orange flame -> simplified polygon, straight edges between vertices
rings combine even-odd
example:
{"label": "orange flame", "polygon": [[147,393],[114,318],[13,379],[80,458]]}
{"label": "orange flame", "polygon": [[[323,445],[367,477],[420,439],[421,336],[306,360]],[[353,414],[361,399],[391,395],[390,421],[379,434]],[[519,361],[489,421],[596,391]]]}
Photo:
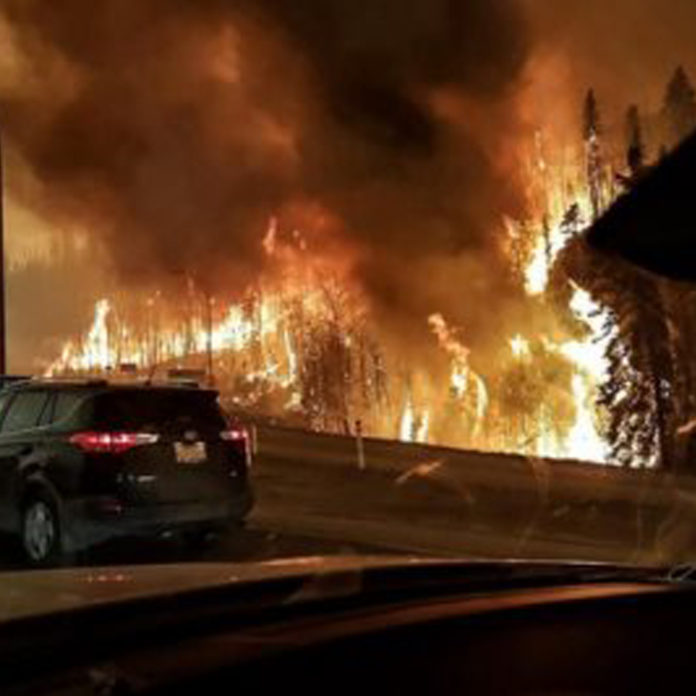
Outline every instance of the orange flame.
{"label": "orange flame", "polygon": [[[442,385],[423,365],[404,375],[398,361],[384,354],[359,289],[353,286],[347,275],[325,267],[307,249],[307,243],[299,232],[284,236],[276,219],[272,219],[261,244],[273,267],[241,301],[224,307],[209,297],[204,304],[191,290],[186,311],[173,311],[159,295],[144,302],[146,311],[133,318],[115,298],[97,301],[92,324],[82,338],[67,342],[47,373],[53,375],[114,371],[122,363],[133,363],[146,376],[161,366],[206,366],[205,356],[211,352],[219,385],[236,406],[254,408],[270,400],[272,411],[286,415],[300,414],[309,427],[348,432],[357,418],[363,422],[364,432],[416,442],[434,442],[605,462],[609,457],[594,404],[597,388],[606,375],[606,312],[581,288],[573,285],[569,310],[589,329],[587,338],[562,340],[553,324],[533,340],[517,332],[507,340],[507,361],[530,379],[543,379],[535,368],[537,346],[566,361],[572,369],[566,393],[575,411],[571,427],[561,430],[550,407],[542,403],[535,413],[536,424],[525,423],[526,443],[495,423],[498,413],[496,375],[486,375],[493,390],[471,367],[471,350],[439,312],[428,317],[428,324],[449,364],[447,383]],[[542,134],[538,134],[529,170],[530,198],[536,211],[534,223],[505,220],[520,282],[534,303],[546,293],[554,263],[570,238],[588,223],[592,206],[578,161],[551,162],[545,155]],[[577,204],[572,219],[567,217],[572,204]]]}

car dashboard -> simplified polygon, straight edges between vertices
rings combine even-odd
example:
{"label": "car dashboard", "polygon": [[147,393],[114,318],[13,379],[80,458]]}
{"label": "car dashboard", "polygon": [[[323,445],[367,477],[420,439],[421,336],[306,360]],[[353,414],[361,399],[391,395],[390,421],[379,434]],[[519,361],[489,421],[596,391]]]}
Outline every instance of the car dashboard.
{"label": "car dashboard", "polygon": [[[355,597],[267,606],[231,620],[222,613],[216,621],[212,603],[199,621],[188,620],[180,626],[164,621],[158,624],[157,616],[107,615],[98,627],[80,623],[72,641],[66,639],[47,662],[28,655],[0,673],[0,692],[9,695],[101,696],[247,693],[352,694],[573,694],[662,693],[674,687],[688,688],[694,659],[692,628],[696,607],[696,593],[690,584],[650,581],[599,581],[448,594],[414,598],[400,596],[364,605]],[[90,648],[78,644],[82,630],[93,630]]]}

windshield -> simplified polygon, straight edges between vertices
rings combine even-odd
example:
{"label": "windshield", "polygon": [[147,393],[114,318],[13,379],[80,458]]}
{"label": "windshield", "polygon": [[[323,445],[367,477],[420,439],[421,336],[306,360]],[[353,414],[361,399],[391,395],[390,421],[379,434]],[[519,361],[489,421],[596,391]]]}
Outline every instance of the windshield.
{"label": "windshield", "polygon": [[631,0],[573,3],[550,0],[369,0],[301,0],[38,2],[4,0],[0,5],[0,107],[5,207],[0,289],[0,495],[0,531],[13,541],[0,565],[5,570],[161,563],[250,562],[316,555],[407,554],[472,559],[535,559],[665,565],[696,560],[694,457],[696,453],[696,266],[692,266],[690,192],[696,169],[696,4],[691,0]]}

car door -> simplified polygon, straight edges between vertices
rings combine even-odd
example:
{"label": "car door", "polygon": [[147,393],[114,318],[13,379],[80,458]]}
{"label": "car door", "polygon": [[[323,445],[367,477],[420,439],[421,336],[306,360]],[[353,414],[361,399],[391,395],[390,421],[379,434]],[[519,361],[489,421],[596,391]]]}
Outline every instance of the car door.
{"label": "car door", "polygon": [[14,528],[19,501],[15,498],[20,477],[20,468],[24,462],[31,461],[36,455],[41,446],[36,430],[48,401],[48,392],[44,390],[24,390],[14,393],[5,409],[0,427],[0,528],[10,531]]}
{"label": "car door", "polygon": [[[5,503],[5,493],[9,485],[9,472],[10,468],[5,459],[5,451],[2,445],[2,435],[0,430],[0,530],[6,531],[10,525],[7,507]],[[0,428],[9,405],[15,393],[8,391],[2,391],[0,394]]]}

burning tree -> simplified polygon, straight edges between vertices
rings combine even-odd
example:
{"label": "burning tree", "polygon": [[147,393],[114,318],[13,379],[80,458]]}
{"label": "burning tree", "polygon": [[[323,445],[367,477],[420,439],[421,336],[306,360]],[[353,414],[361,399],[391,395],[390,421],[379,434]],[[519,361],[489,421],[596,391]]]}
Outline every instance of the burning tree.
{"label": "burning tree", "polygon": [[[693,418],[695,411],[694,386],[695,362],[692,349],[696,331],[696,294],[693,290],[647,275],[618,260],[610,261],[588,252],[580,253],[583,283],[610,311],[605,328],[608,371],[600,390],[599,404],[608,414],[607,435],[614,459],[624,465],[656,464],[672,469],[683,465],[677,434],[679,425]],[[675,145],[696,127],[696,101],[693,89],[683,68],[678,68],[669,84],[662,113],[670,144]],[[646,161],[642,124],[637,106],[628,109],[626,120],[626,163],[629,171],[619,179],[629,191],[650,171]]]}
{"label": "burning tree", "polygon": [[678,144],[696,128],[696,92],[684,68],[679,65],[667,86],[662,113],[666,141],[671,148]]}
{"label": "burning tree", "polygon": [[[606,373],[599,387],[597,405],[605,414],[606,434],[613,460],[624,466],[661,465],[668,468],[675,465],[675,432],[683,408],[679,401],[679,379],[675,364],[675,323],[670,319],[668,309],[670,288],[619,261],[610,261],[588,251],[577,239],[568,245],[561,256],[562,277],[569,273],[605,308],[601,338],[606,364]],[[601,127],[594,93],[590,91],[585,102],[583,117],[583,135],[587,156],[587,183],[593,219],[597,219],[603,208],[614,196],[603,197],[603,166],[599,141]],[[634,104],[627,110],[625,123],[627,171],[617,177],[625,189],[631,189],[646,173],[645,144],[639,110]],[[684,103],[686,92],[682,77],[673,82],[671,104]]]}
{"label": "burning tree", "polygon": [[[597,405],[605,414],[606,427],[605,432],[613,461],[625,467],[659,463],[667,468],[674,464],[674,439],[676,416],[679,409],[675,402],[675,373],[673,357],[674,349],[665,300],[665,289],[662,284],[619,261],[609,261],[585,249],[577,238],[566,247],[561,257],[561,277],[574,277],[606,309],[602,329],[606,367],[606,374],[599,387]],[[625,189],[631,189],[647,171],[643,134],[638,106],[633,105],[627,110],[625,123],[627,172],[617,177]],[[597,141],[599,130],[596,102],[591,90],[585,105],[583,134],[588,152],[588,187],[592,204],[593,220],[598,218],[597,197],[593,190],[601,180],[602,166]]]}
{"label": "burning tree", "polygon": [[474,446],[477,442],[486,418],[489,405],[489,393],[483,378],[471,368],[469,348],[464,344],[457,330],[448,325],[441,313],[429,316],[428,323],[440,346],[449,359],[449,387],[444,402],[442,415],[438,414],[439,439],[444,442]]}
{"label": "burning tree", "polygon": [[514,444],[513,451],[535,454],[539,451],[561,449],[575,421],[576,415],[571,386],[573,375],[573,365],[556,347],[538,339],[531,343],[518,336],[511,341],[511,357],[495,382],[496,419],[491,419],[491,427],[503,431],[501,441]]}
{"label": "burning tree", "polygon": [[397,426],[387,408],[389,386],[384,357],[370,325],[359,293],[348,287],[348,282],[315,259],[306,258],[301,244],[273,242],[279,257],[269,277],[248,288],[238,303],[226,304],[197,290],[191,282],[174,301],[157,292],[144,296],[132,295],[97,301],[92,326],[82,339],[66,343],[61,357],[48,368],[48,374],[108,373],[118,378],[119,364],[134,365],[142,377],[157,377],[171,367],[207,370],[229,406],[267,416],[281,417],[294,423],[324,431],[347,433],[358,418],[364,422],[367,430],[394,433]]}
{"label": "burning tree", "polygon": [[350,433],[356,420],[367,421],[369,431],[374,414],[386,404],[387,382],[380,350],[371,336],[362,317],[350,317],[352,299],[342,286],[326,281],[322,287],[327,310],[320,318],[316,317],[307,322],[303,329],[297,357],[298,387],[300,394],[299,403],[312,428],[330,432]]}
{"label": "burning tree", "polygon": [[600,216],[604,206],[603,183],[603,161],[600,142],[601,130],[601,124],[598,106],[594,90],[590,89],[584,102],[583,123],[583,132],[586,155],[586,165],[588,188],[592,209],[593,220]]}
{"label": "burning tree", "polygon": [[674,395],[675,375],[670,333],[662,295],[657,283],[619,262],[611,263],[593,258],[589,261],[594,267],[594,275],[588,284],[611,313],[611,321],[605,328],[608,334],[607,352],[608,375],[600,390],[599,405],[605,408],[608,418],[607,434],[613,458],[623,466],[634,466],[644,463],[658,464],[667,468],[674,466],[674,436],[676,431]]}
{"label": "burning tree", "polygon": [[[684,293],[668,283],[645,274],[620,260],[604,258],[575,243],[564,253],[564,263],[568,272],[593,294],[608,311],[603,327],[607,373],[599,391],[598,406],[604,409],[607,419],[606,434],[614,461],[624,466],[658,465],[671,469],[679,465],[676,435],[678,425],[693,408],[690,377],[692,370],[684,370],[692,360],[684,349],[684,338],[688,344],[694,335],[690,307],[684,303]],[[626,173],[618,176],[624,188],[630,190],[650,170],[645,161],[645,146],[638,107],[631,105],[626,116]]]}

